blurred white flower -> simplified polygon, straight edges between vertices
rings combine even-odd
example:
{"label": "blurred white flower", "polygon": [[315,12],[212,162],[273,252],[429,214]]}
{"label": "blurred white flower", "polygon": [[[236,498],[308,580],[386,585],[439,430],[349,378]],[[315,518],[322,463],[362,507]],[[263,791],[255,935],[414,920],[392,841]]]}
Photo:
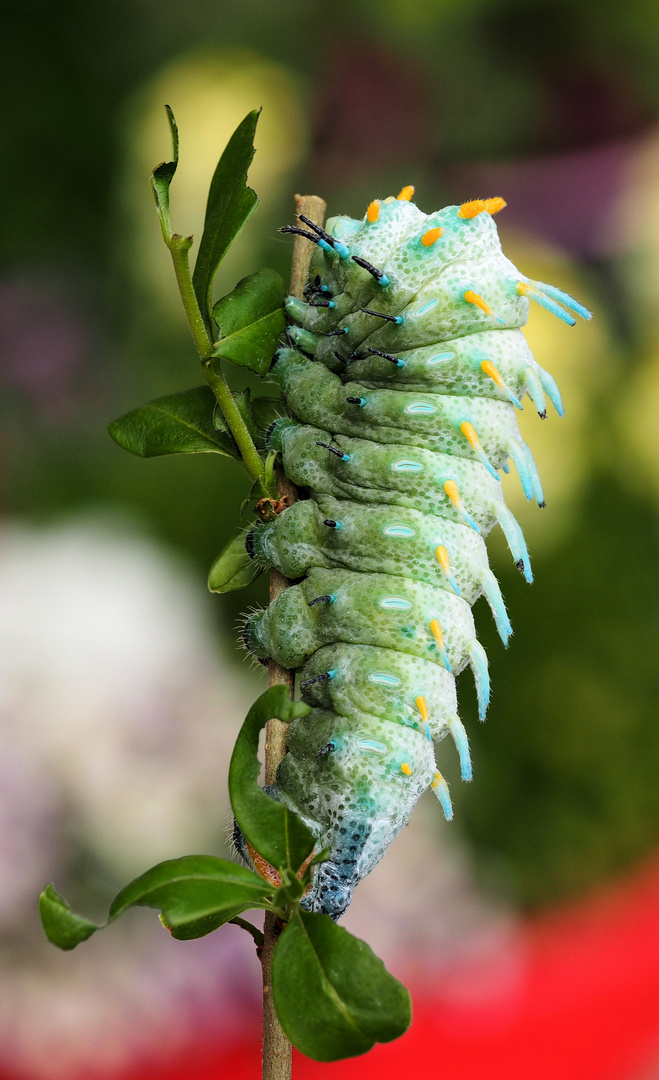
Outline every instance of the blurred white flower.
{"label": "blurred white flower", "polygon": [[200,851],[222,853],[229,814],[226,781],[228,761],[238,727],[257,689],[222,652],[210,616],[210,599],[185,564],[119,520],[106,516],[76,520],[43,529],[17,523],[6,525],[0,535],[0,833],[0,1060],[47,1079],[89,1074],[90,1068],[110,1070],[139,1053],[176,1048],[211,1008],[218,1029],[233,1027],[252,1011],[259,981],[250,990],[252,940],[236,928],[192,944],[175,942],[162,929],[153,912],[136,912],[71,954],[61,954],[45,941],[36,917],[36,896],[49,879],[90,915],[102,918],[112,894],[130,879],[162,859]]}

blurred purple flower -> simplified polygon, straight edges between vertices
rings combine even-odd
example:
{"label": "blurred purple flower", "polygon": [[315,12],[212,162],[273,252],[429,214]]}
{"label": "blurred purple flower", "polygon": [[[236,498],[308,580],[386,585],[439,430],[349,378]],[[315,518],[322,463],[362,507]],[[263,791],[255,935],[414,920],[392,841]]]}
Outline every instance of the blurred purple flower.
{"label": "blurred purple flower", "polygon": [[60,415],[68,409],[73,381],[82,365],[88,342],[87,328],[72,307],[57,299],[50,285],[22,280],[2,280],[0,284],[0,383],[23,393],[37,410],[45,415]]}

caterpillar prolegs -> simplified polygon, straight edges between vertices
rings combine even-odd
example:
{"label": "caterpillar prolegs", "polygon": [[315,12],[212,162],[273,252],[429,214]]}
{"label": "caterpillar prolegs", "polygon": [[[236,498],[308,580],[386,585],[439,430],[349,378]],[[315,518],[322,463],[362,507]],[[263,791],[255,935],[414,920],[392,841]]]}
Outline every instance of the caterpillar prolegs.
{"label": "caterpillar prolegs", "polygon": [[291,415],[278,419],[267,432],[267,447],[280,451],[285,473],[307,496],[247,535],[247,551],[262,565],[275,567],[297,583],[246,622],[243,641],[253,654],[300,670],[299,689],[314,711],[288,728],[288,749],[271,792],[302,816],[330,857],[317,868],[303,906],[338,918],[349,904],[355,885],[376,865],[428,785],[436,792],[447,820],[452,816],[450,794],[434,760],[434,742],[449,734],[454,738],[464,780],[472,779],[468,740],[457,711],[455,676],[468,664],[473,672],[482,720],[490,697],[487,658],[476,637],[470,605],[485,595],[502,639],[507,644],[511,629],[499,586],[489,566],[484,537],[499,523],[518,568],[530,583],[531,565],[521,529],[503,501],[499,472],[513,462],[527,497],[545,505],[533,457],[519,434],[515,413],[527,393],[541,417],[546,416],[546,396],[562,416],[561,398],[553,378],[535,363],[522,333],[532,298],[570,325],[590,313],[560,289],[523,277],[502,253],[493,215],[505,205],[502,199],[478,200],[426,215],[410,200],[414,189],[406,188],[397,197],[371,203],[362,221],[335,216],[323,230],[308,220],[282,231],[302,233],[315,247],[304,300],[288,298],[290,346],[279,349],[271,374],[280,386]]}

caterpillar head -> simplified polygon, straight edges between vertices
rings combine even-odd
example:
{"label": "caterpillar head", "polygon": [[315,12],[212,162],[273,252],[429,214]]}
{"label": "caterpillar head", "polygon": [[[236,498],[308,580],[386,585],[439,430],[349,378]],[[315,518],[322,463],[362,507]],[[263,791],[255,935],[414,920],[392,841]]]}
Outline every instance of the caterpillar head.
{"label": "caterpillar head", "polygon": [[382,721],[369,724],[367,731],[362,721],[341,716],[327,710],[314,710],[310,715],[292,723],[288,735],[288,752],[279,767],[277,778],[278,795],[305,820],[316,836],[319,849],[330,849],[330,859],[315,868],[312,888],[302,903],[307,909],[329,914],[336,919],[346,910],[357,884],[381,858],[390,842],[407,821],[420,794],[431,781],[435,767],[432,746],[424,736]]}

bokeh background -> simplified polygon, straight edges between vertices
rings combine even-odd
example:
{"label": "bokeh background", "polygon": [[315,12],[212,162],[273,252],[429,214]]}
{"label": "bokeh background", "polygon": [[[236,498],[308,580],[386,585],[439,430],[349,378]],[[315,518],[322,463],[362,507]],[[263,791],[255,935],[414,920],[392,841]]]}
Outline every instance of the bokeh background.
{"label": "bokeh background", "polygon": [[462,788],[449,746],[440,746],[441,767],[451,781],[457,816],[447,827],[430,797],[358,894],[345,925],[366,938],[413,990],[416,1022],[404,1040],[337,1067],[296,1060],[296,1077],[420,1076],[440,1067],[460,1079],[655,1080],[659,1075],[659,578],[659,8],[653,0],[335,0],[331,5],[269,0],[117,0],[112,4],[5,0],[0,45],[3,94],[0,183],[0,461],[0,1076],[5,1080],[256,1077],[259,1073],[259,969],[249,937],[233,926],[193,944],[173,942],[149,911],[134,912],[72,954],[62,955],[42,940],[35,897],[49,879],[80,909],[101,919],[118,887],[157,860],[197,851],[228,852],[227,763],[238,726],[264,681],[236,654],[234,622],[241,611],[266,599],[263,578],[242,594],[212,599],[204,589],[208,565],[235,529],[247,482],[238,465],[212,455],[141,462],[119,450],[106,434],[107,422],[138,403],[200,382],[152,203],[147,174],[170,153],[163,103],[173,106],[181,131],[181,165],[171,191],[175,228],[199,237],[210,173],[233,128],[251,108],[263,106],[251,179],[262,204],[219,271],[218,292],[265,264],[288,274],[292,245],[276,229],[291,219],[293,191],[323,194],[331,211],[361,216],[368,201],[413,182],[422,208],[502,194],[509,208],[497,218],[507,252],[527,275],[565,287],[595,311],[594,323],[569,329],[541,310],[532,311],[527,334],[539,360],[562,385],[567,417],[540,422],[528,402],[521,420],[547,488],[547,510],[524,505],[514,484],[507,495],[529,538],[537,583],[527,588],[494,535],[489,543],[516,633],[506,653],[478,604],[476,622],[490,658],[494,694],[486,726],[478,726],[469,682],[460,687],[461,709],[471,738],[476,780]]}

